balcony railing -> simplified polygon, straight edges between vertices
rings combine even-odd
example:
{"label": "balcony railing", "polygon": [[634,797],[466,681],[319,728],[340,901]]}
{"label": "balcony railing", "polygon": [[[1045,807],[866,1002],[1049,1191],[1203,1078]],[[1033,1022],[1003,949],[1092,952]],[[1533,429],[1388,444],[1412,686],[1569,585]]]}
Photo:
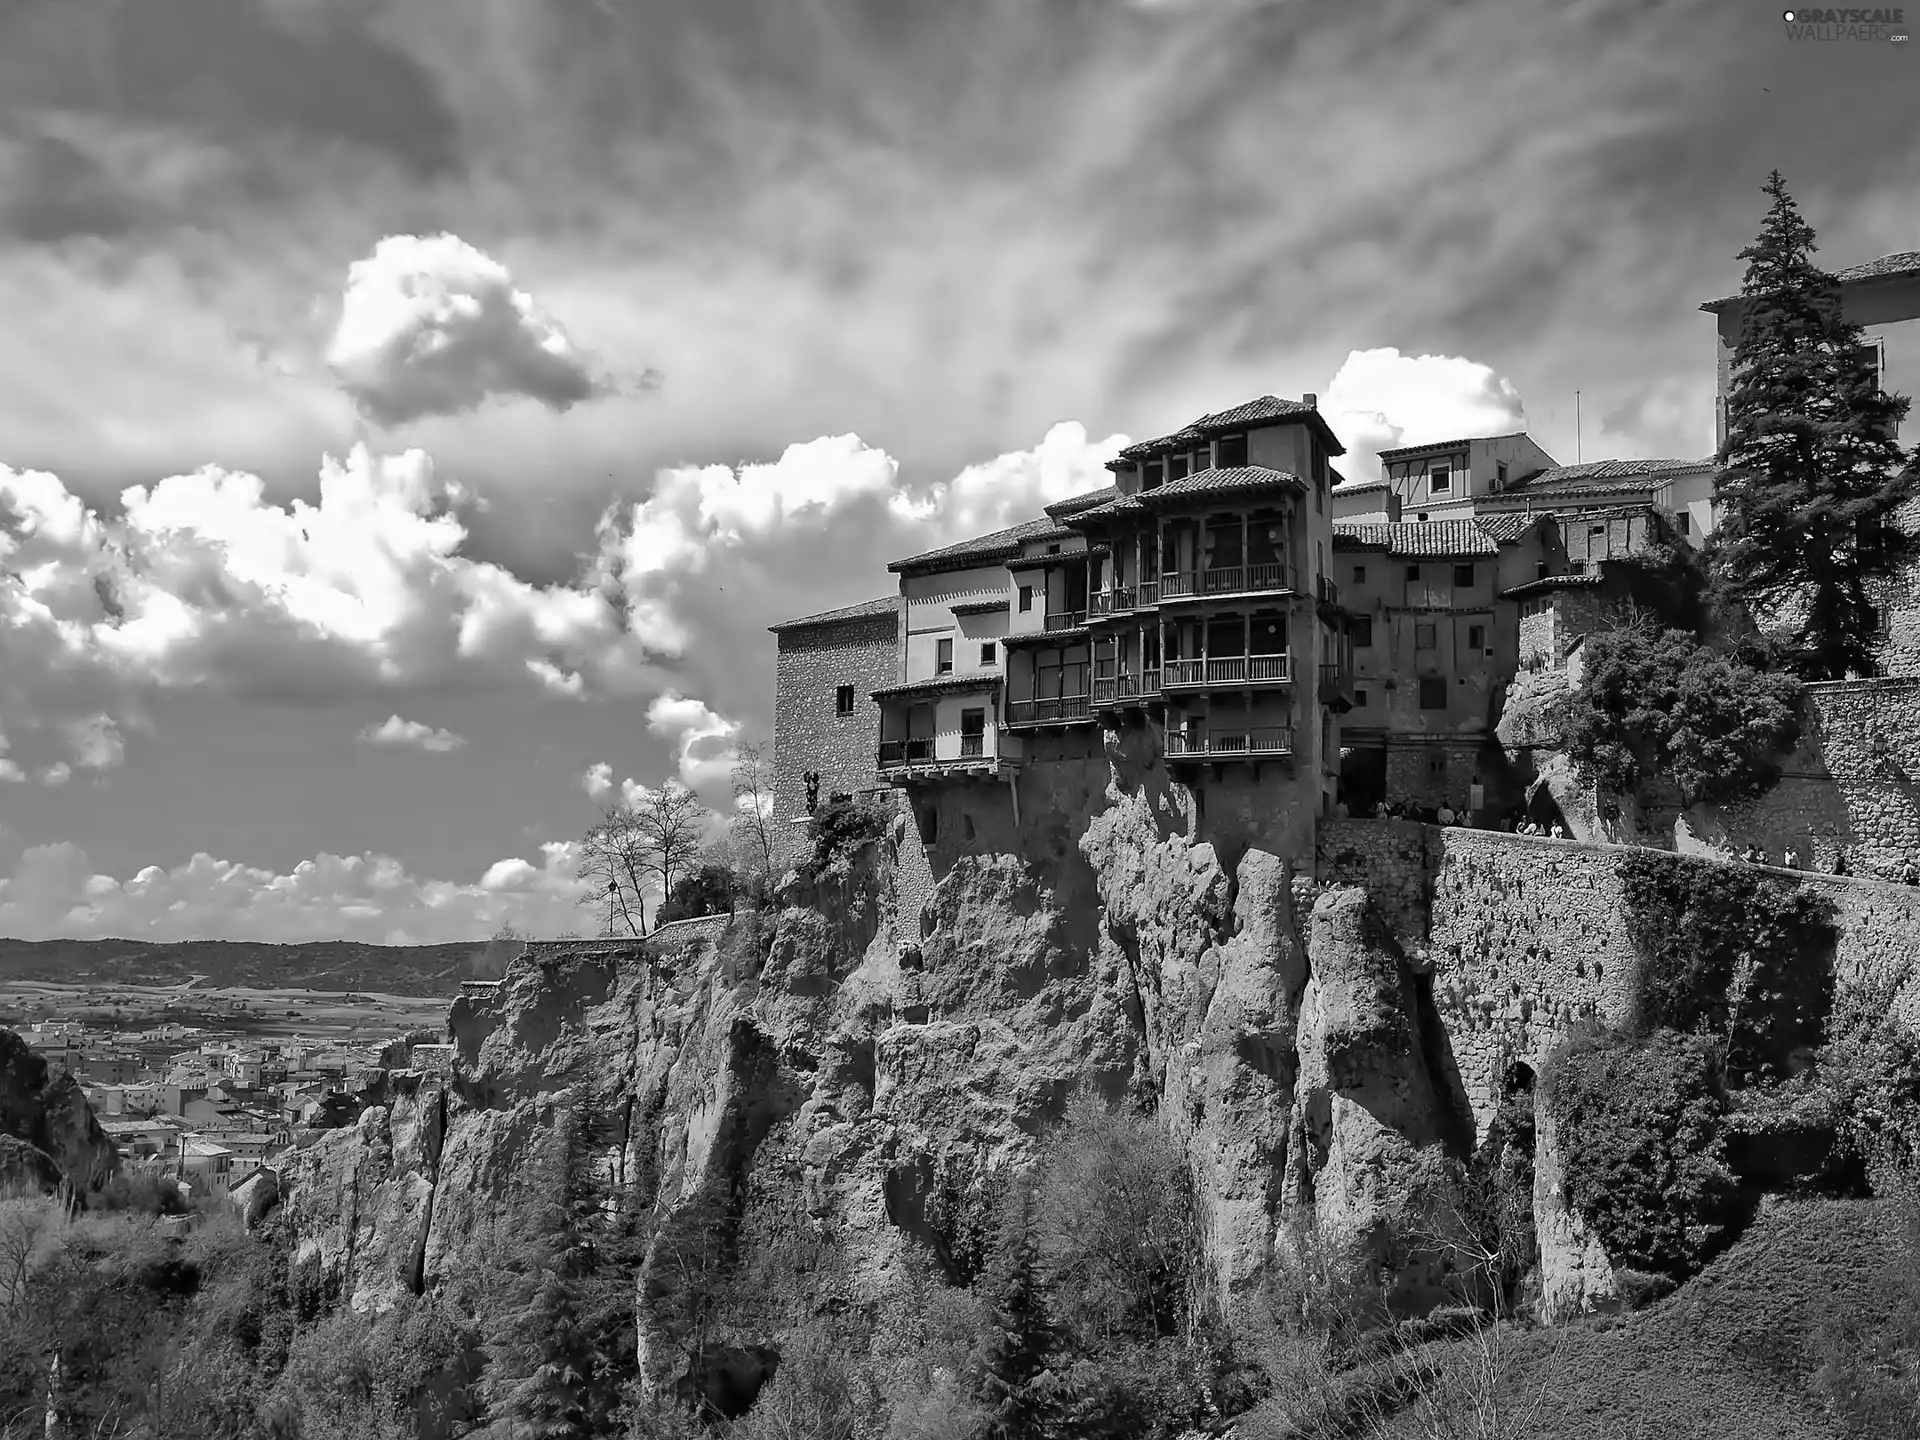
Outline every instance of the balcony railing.
{"label": "balcony railing", "polygon": [[1318,578],[1318,583],[1317,587],[1319,600],[1330,605],[1339,605],[1339,586],[1323,573]]}
{"label": "balcony railing", "polygon": [[1095,618],[1128,613],[1136,607],[1135,588],[1130,586],[1121,586],[1105,591],[1096,592],[1090,597],[1089,616]]}
{"label": "balcony railing", "polygon": [[1139,582],[1137,589],[1137,604],[1141,607],[1149,607],[1157,604],[1160,598],[1161,590],[1161,583],[1158,579]]}
{"label": "balcony railing", "polygon": [[1010,727],[1033,725],[1067,723],[1086,720],[1091,717],[1090,697],[1086,694],[1079,695],[1007,701],[1007,722]]}
{"label": "balcony railing", "polygon": [[1322,700],[1352,699],[1354,685],[1352,671],[1336,663],[1324,663],[1318,666],[1319,692]]}
{"label": "balcony railing", "polygon": [[1222,594],[1288,591],[1292,586],[1285,563],[1274,562],[1211,568],[1197,571],[1170,572],[1162,578],[1160,593],[1165,599]]}
{"label": "balcony railing", "polygon": [[960,737],[960,746],[959,753],[962,758],[976,758],[984,756],[984,733],[963,733]]}
{"label": "balcony railing", "polygon": [[1290,656],[1284,653],[1272,655],[1248,655],[1165,661],[1163,681],[1167,689],[1220,685],[1259,685],[1288,683],[1291,678]]}
{"label": "balcony railing", "polygon": [[1083,609],[1045,613],[1044,627],[1047,632],[1070,630],[1086,624],[1088,617],[1088,611]]}
{"label": "balcony railing", "polygon": [[931,763],[934,758],[934,740],[929,737],[903,740],[882,741],[879,746],[878,765],[882,770],[920,763]]}
{"label": "balcony railing", "polygon": [[1165,750],[1170,757],[1221,758],[1252,758],[1292,754],[1293,732],[1291,727],[1271,726],[1228,730],[1197,729],[1188,731],[1169,730],[1165,738]]}
{"label": "balcony railing", "polygon": [[1151,698],[1160,694],[1160,671],[1156,668],[1143,671],[1139,676],[1127,674],[1094,678],[1092,682],[1092,701],[1096,705]]}

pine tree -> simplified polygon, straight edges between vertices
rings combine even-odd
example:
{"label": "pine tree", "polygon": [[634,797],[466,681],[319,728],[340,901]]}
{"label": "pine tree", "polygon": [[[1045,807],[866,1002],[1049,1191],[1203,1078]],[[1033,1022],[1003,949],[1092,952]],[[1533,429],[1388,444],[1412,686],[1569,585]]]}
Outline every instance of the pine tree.
{"label": "pine tree", "polygon": [[1761,618],[1783,623],[1789,662],[1807,678],[1841,678],[1850,673],[1870,673],[1877,619],[1870,592],[1915,555],[1914,542],[1898,524],[1898,508],[1920,492],[1920,480],[1894,438],[1910,401],[1881,392],[1858,327],[1843,320],[1836,279],[1813,263],[1814,237],[1775,170],[1763,189],[1774,200],[1759,236],[1739,257],[1747,262],[1741,335],[1735,350],[1716,497],[1721,512],[1709,555],[1717,590]]}
{"label": "pine tree", "polygon": [[1024,1178],[1015,1181],[1006,1194],[994,1253],[979,1283],[993,1317],[994,1331],[979,1365],[978,1385],[989,1415],[989,1433],[993,1440],[1029,1440],[1045,1432],[1053,1387],[1049,1364],[1056,1340],[1048,1318],[1041,1281],[1032,1184]]}

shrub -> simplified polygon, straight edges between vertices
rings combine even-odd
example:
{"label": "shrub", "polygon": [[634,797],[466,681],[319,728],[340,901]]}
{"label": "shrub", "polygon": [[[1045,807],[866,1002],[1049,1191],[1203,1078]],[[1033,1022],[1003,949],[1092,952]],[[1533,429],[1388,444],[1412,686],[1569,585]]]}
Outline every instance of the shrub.
{"label": "shrub", "polygon": [[815,878],[843,858],[850,858],[867,845],[883,839],[887,831],[888,815],[879,805],[850,801],[834,801],[816,809],[807,823],[812,852],[799,868],[805,878]]}
{"label": "shrub", "polygon": [[1912,961],[1842,992],[1829,1025],[1833,1036],[1818,1058],[1821,1083],[1831,1090],[1838,1122],[1835,1150],[1870,1180],[1879,1181],[1920,1172],[1920,1039],[1901,1018],[1898,998],[1913,982],[1918,967]]}
{"label": "shrub", "polygon": [[656,914],[656,924],[664,924],[677,920],[731,913],[741,887],[740,879],[731,868],[723,864],[706,863],[697,870],[678,879]]}
{"label": "shrub", "polygon": [[1636,851],[1620,862],[1629,934],[1640,960],[1635,979],[1637,1023],[1642,1030],[1661,1028],[1725,1037],[1729,1074],[1740,1083],[1785,1076],[1793,1050],[1822,1043],[1833,1001],[1833,958],[1838,936],[1830,900],[1808,889],[1748,870],[1649,851]]}
{"label": "shrub", "polygon": [[177,1183],[156,1172],[123,1169],[98,1191],[88,1197],[88,1208],[108,1212],[124,1211],[153,1216],[185,1214],[189,1208],[180,1195]]}
{"label": "shrub", "polygon": [[1585,645],[1585,673],[1571,700],[1564,734],[1567,753],[1586,782],[1616,793],[1631,792],[1644,780],[1670,775],[1688,802],[1723,802],[1762,795],[1779,777],[1779,759],[1799,741],[1802,686],[1792,677],[1763,671],[1700,644],[1687,631],[1634,625],[1593,636]]}
{"label": "shrub", "polygon": [[1739,1190],[1724,1155],[1724,1101],[1717,1083],[1719,1056],[1711,1041],[1665,1030],[1638,1038],[1600,1033],[1565,1041],[1550,1062],[1544,1094],[1562,1144],[1567,1201],[1595,1231],[1614,1264],[1680,1279],[1699,1269],[1735,1218]]}

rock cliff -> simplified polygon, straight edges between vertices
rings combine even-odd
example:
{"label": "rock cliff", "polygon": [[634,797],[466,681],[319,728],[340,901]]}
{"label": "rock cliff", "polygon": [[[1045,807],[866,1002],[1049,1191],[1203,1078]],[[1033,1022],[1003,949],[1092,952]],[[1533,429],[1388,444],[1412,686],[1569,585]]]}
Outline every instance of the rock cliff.
{"label": "rock cliff", "polygon": [[24,1039],[10,1030],[0,1030],[0,1184],[22,1184],[49,1191],[64,1184],[80,1195],[99,1188],[116,1173],[121,1162],[117,1148],[101,1128],[78,1081],[63,1071],[55,1075],[45,1058],[35,1054]]}
{"label": "rock cliff", "polygon": [[[1396,1309],[1418,1313],[1445,1295],[1433,1261],[1390,1243],[1420,1172],[1472,1151],[1473,1133],[1433,1010],[1426,957],[1402,952],[1360,889],[1323,889],[1256,833],[1209,834],[1193,800],[1122,737],[1023,780],[1024,824],[982,809],[965,813],[966,844],[921,855],[907,819],[813,879],[789,878],[770,914],[742,917],[713,942],[673,957],[594,944],[521,956],[493,995],[455,1001],[448,1021],[457,1058],[451,1078],[392,1074],[355,1123],[300,1150],[282,1176],[301,1252],[331,1272],[362,1311],[440,1282],[485,1251],[500,1201],[519,1183],[554,1173],[572,1115],[595,1118],[606,1170],[666,1215],[640,1274],[642,1364],[657,1386],[750,1392],[775,1362],[783,1330],[813,1311],[877,1299],[897,1275],[910,1245],[924,1245],[956,1275],[965,1267],[953,1219],[990,1170],[1022,1162],[1077,1088],[1150,1104],[1190,1153],[1205,1211],[1213,1272],[1225,1300],[1259,1282],[1290,1219],[1309,1219],[1388,1282]],[[833,1258],[804,1284],[756,1295],[760,1318],[700,1334],[647,1318],[685,1314],[711,1279],[687,1258],[716,1223],[741,1247],[818,1246]],[[907,877],[928,863],[932,888],[917,894]]]}

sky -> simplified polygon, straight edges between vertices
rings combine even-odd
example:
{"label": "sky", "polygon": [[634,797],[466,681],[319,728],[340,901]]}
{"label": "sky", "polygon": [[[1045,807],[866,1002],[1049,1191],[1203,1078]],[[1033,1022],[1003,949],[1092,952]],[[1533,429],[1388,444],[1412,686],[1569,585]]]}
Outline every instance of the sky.
{"label": "sky", "polygon": [[1526,428],[1557,459],[1700,457],[1712,449],[1713,322],[1696,305],[1737,289],[1770,168],[1782,169],[1832,268],[1920,245],[1920,45],[1793,40],[1768,4],[1635,0],[1431,4],[1429,0],[699,0],[0,0],[0,936],[435,942],[582,928],[575,845],[605,799],[679,778],[724,812],[733,747],[770,737],[774,622],[886,593],[885,561],[1033,516],[1042,504],[1102,483],[1117,448],[1259,395],[1316,393],[1365,480],[1381,447]]}

